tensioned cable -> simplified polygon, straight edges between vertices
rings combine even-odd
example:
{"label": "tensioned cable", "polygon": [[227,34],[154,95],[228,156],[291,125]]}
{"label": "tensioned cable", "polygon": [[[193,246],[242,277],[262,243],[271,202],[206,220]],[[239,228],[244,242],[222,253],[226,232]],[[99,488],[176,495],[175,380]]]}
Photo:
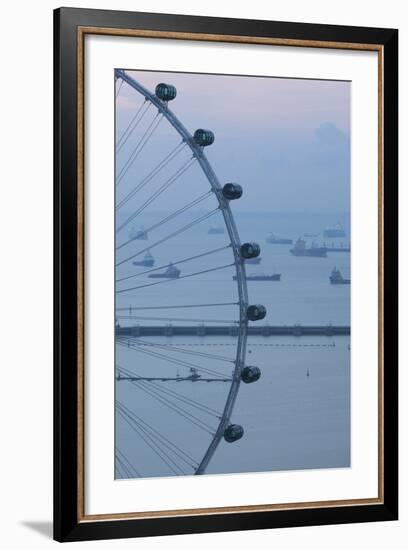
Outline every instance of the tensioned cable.
{"label": "tensioned cable", "polygon": [[[140,306],[142,307],[136,306],[136,307],[131,305],[127,307],[122,307],[116,308],[116,311],[121,311],[144,310],[167,309],[189,308],[204,307],[229,306],[234,305],[239,305],[239,302],[228,302],[226,303],[209,303],[199,304],[173,305],[151,306]],[[223,247],[223,249],[232,246],[228,245],[227,247]],[[175,262],[172,263],[175,265]]]}
{"label": "tensioned cable", "polygon": [[145,132],[142,137],[137,144],[132,153],[120,171],[117,177],[116,181],[116,185],[118,185],[135,161],[136,159],[144,148],[162,120],[163,116],[158,112],[156,116],[152,121],[147,128]]}
{"label": "tensioned cable", "polygon": [[115,209],[117,210],[127,202],[140,190],[148,183],[172,160],[183,150],[186,145],[185,143],[181,142],[154,168],[150,173],[146,176],[122,199],[116,204]]}
{"label": "tensioned cable", "polygon": [[170,440],[160,432],[156,429],[152,427],[149,423],[141,418],[133,411],[124,405],[123,403],[117,402],[129,415],[145,427],[149,431],[153,434],[167,446],[171,451],[187,464],[193,468],[197,467],[199,463],[186,452]]}
{"label": "tensioned cable", "polygon": [[[143,232],[147,234],[163,225],[169,221],[182,214],[203,201],[212,195],[212,191],[209,191],[196,198],[179,209],[173,212],[158,222],[154,224],[146,229],[145,228]],[[134,238],[130,238],[129,240],[115,248],[117,251],[136,240]]]}
{"label": "tensioned cable", "polygon": [[[225,378],[224,374],[214,370],[193,364],[187,362],[183,360],[175,358],[170,358],[157,352],[149,350],[143,349],[143,346],[138,346],[134,344],[127,344],[122,341],[117,341],[118,344],[122,346],[137,352],[142,353],[157,358],[166,360],[168,362],[184,368],[193,368],[201,372],[215,376],[221,379]],[[161,391],[162,387],[158,387]]]}
{"label": "tensioned cable", "polygon": [[[196,416],[173,401],[161,394],[166,394],[163,388],[153,388],[150,382],[142,380],[136,380],[132,379],[130,383],[148,394],[193,424],[212,435],[215,430],[208,424]],[[188,402],[187,405],[192,406]],[[220,415],[217,419],[221,419]],[[174,399],[172,395],[169,396]]]}
{"label": "tensioned cable", "polygon": [[172,441],[170,440],[163,434],[152,426],[145,420],[141,418],[133,411],[128,407],[122,403],[119,403],[128,413],[148,428],[159,437],[168,443],[168,444],[176,449],[191,461],[195,465],[199,465],[194,458],[190,456],[187,452],[182,449]]}
{"label": "tensioned cable", "polygon": [[169,462],[180,472],[183,474],[185,473],[182,469],[173,459],[150,434],[146,433],[146,431],[119,406],[118,402],[116,402],[115,407],[118,412],[133,430],[140,435],[147,445],[159,456],[176,475],[179,474],[170,466]]}
{"label": "tensioned cable", "polygon": [[121,450],[117,447],[116,446],[115,453],[119,455],[121,455],[120,456],[122,460],[128,467],[131,472],[133,471],[136,476],[141,477],[142,477],[140,473],[135,467]]}
{"label": "tensioned cable", "polygon": [[143,377],[133,372],[126,369],[121,368],[122,372],[125,372],[129,378],[135,379],[136,378],[141,380],[132,380],[138,382],[146,382],[151,386],[157,391],[170,396],[171,397],[201,411],[201,412],[206,413],[219,419],[221,416],[220,412],[208,406],[193,399],[168,388],[169,387],[165,388],[157,383],[152,381],[143,380]]}
{"label": "tensioned cable", "polygon": [[181,359],[173,358],[168,357],[168,356],[154,351],[143,349],[135,344],[130,345],[126,346],[126,343],[122,341],[118,341],[118,344],[123,346],[128,347],[133,350],[156,358],[163,359],[168,362],[174,364],[178,366],[190,368],[194,368],[199,371],[205,372],[219,377],[224,379],[225,375],[214,370],[197,365],[193,363],[187,362]]}
{"label": "tensioned cable", "polygon": [[117,455],[115,455],[116,462],[115,463],[115,469],[120,479],[125,479],[127,476],[126,472],[123,467],[123,466],[119,461]]}
{"label": "tensioned cable", "polygon": [[[225,374],[222,373],[215,370],[197,366],[198,365],[192,365],[181,359],[170,358],[155,351],[143,349],[143,346],[137,346],[133,344],[127,345],[123,342],[117,342],[119,345],[127,347],[129,349],[160,359],[165,359],[168,363],[172,363],[178,367],[189,368],[193,368],[200,372],[204,372],[206,374],[210,374],[213,376],[218,376],[218,378],[223,379],[225,378]],[[158,385],[158,389],[162,392],[162,388]]]}
{"label": "tensioned cable", "polygon": [[[123,411],[116,405],[116,409],[118,413],[123,419],[137,435],[142,438],[142,439],[153,452],[164,462],[175,475],[179,475],[179,471],[175,470],[168,460],[166,454],[161,452],[157,446],[157,445],[152,444],[149,440],[137,426],[129,420]],[[177,463],[176,468],[178,469]]]}
{"label": "tensioned cable", "polygon": [[184,409],[168,399],[164,397],[159,395],[158,391],[153,389],[150,385],[146,386],[147,383],[142,381],[138,382],[134,381],[130,381],[132,385],[150,395],[157,400],[204,431],[208,433],[213,436],[216,430],[210,426],[203,421]]}
{"label": "tensioned cable", "polygon": [[[116,150],[121,144],[121,143],[129,131],[132,125],[136,120],[138,116],[142,110],[146,105],[147,100],[145,100],[140,106],[133,117],[132,118],[125,130],[117,141],[116,144]],[[139,119],[136,123],[137,126],[139,124],[141,119],[143,118],[147,111],[151,106],[151,103],[149,103],[146,110],[145,111],[141,116],[140,121]]]}
{"label": "tensioned cable", "polygon": [[220,207],[215,208],[215,209],[204,215],[199,217],[166,236],[132,255],[117,263],[116,266],[117,267],[150,250],[172,238],[186,231],[192,227],[204,221],[212,216],[216,213],[220,211]]}
{"label": "tensioned cable", "polygon": [[116,181],[117,186],[123,178],[131,167],[154,133],[163,118],[159,112],[152,121],[139,141],[128,159],[122,168],[117,176]]}
{"label": "tensioned cable", "polygon": [[[151,441],[154,441],[154,444],[171,460],[176,464],[175,459],[169,455],[167,451],[164,451],[163,446],[169,451],[185,462],[189,466],[195,468],[173,449],[164,441],[159,438],[156,434],[147,428],[143,422],[138,422],[134,416],[132,415],[130,410],[125,407],[121,404],[117,402],[117,406],[121,407],[122,412],[128,417],[131,422],[132,422],[142,430],[146,436],[150,438]],[[176,466],[184,473],[180,466],[178,465]]]}
{"label": "tensioned cable", "polygon": [[[180,471],[183,475],[184,474],[183,470],[165,453],[157,445],[152,438],[148,438],[138,426],[131,422],[122,410],[117,406],[116,408],[118,412],[127,423],[145,442],[152,451],[166,464],[175,475],[180,475]],[[171,465],[172,462],[176,469]]]}
{"label": "tensioned cable", "polygon": [[221,270],[235,265],[235,263],[225,265],[196,272],[178,277],[179,278],[171,278],[156,282],[142,285],[135,287],[124,289],[116,291],[117,295],[118,294],[129,291],[152,286],[159,284],[167,283],[173,281],[177,281],[182,279],[196,276],[202,274],[208,273],[214,271]]}
{"label": "tensioned cable", "polygon": [[[197,255],[191,256],[187,258],[173,262],[172,261],[172,265],[176,265],[197,259],[202,257],[207,256],[226,249],[231,248],[231,243],[222,247],[205,252]],[[119,282],[146,274],[165,268],[169,266],[169,264],[165,264],[158,267],[147,270],[125,277],[116,280],[116,282]],[[161,309],[161,306],[154,306],[147,308],[135,308],[138,309]],[[167,308],[178,307],[200,307],[200,306],[194,306],[166,306]],[[213,304],[211,305],[236,305],[234,304],[228,303],[230,304]],[[202,304],[201,307],[207,306],[211,304]],[[127,309],[126,307],[122,309]]]}
{"label": "tensioned cable", "polygon": [[136,338],[137,345],[139,345],[161,349],[168,351],[170,351],[207,358],[231,363],[235,363],[235,359],[224,356],[193,350],[177,347],[179,346],[161,344],[154,342],[150,342]]}
{"label": "tensioned cable", "polygon": [[159,320],[171,322],[188,322],[211,323],[234,324],[239,324],[238,320],[213,319],[182,318],[174,317],[159,317],[147,316],[119,315],[115,317],[118,319],[125,319],[148,320]]}
{"label": "tensioned cable", "polygon": [[[120,464],[125,474],[125,477],[129,478],[136,477],[131,472],[127,465],[124,462],[118,455],[118,454],[115,453],[115,457],[116,461]],[[123,477],[122,475],[121,477]]]}
{"label": "tensioned cable", "polygon": [[116,233],[117,233],[132,221],[148,206],[166,190],[180,177],[190,168],[196,159],[192,157],[177,170],[170,178],[166,180],[162,186],[155,191],[143,204],[116,229]]}
{"label": "tensioned cable", "polygon": [[130,470],[133,470],[138,477],[142,477],[142,476],[138,470],[136,468],[130,461],[122,451],[117,447],[116,446],[115,452],[121,455],[122,459],[128,466]]}
{"label": "tensioned cable", "polygon": [[[118,154],[122,148],[128,140],[134,131],[143,119],[150,108],[151,104],[149,103],[143,112],[141,114],[142,109],[146,106],[146,100],[139,108],[119,140],[116,145],[116,153]],[[136,119],[140,112],[140,116],[136,121]],[[134,125],[131,127],[132,123]]]}
{"label": "tensioned cable", "polygon": [[[147,108],[142,114],[131,129],[128,134],[120,145],[116,150],[116,154],[118,154],[123,147],[131,136],[144,117],[145,115],[148,111],[150,107],[150,103]],[[159,120],[156,125],[152,130],[149,135],[147,139],[148,140],[160,122]],[[137,157],[139,153],[138,151],[137,155]],[[132,150],[135,151],[135,148]],[[155,118],[157,118],[157,114]],[[133,160],[132,163],[133,165]]]}
{"label": "tensioned cable", "polygon": [[124,81],[123,80],[122,78],[121,81],[118,87],[118,89],[116,93],[116,98],[117,98],[119,94],[122,87]]}
{"label": "tensioned cable", "polygon": [[[129,161],[132,156],[139,146],[154,124],[159,115],[159,111],[150,122],[145,130],[143,134],[139,139],[137,143],[133,147],[132,152],[129,157],[122,169],[123,170]],[[116,145],[116,149],[120,145],[122,145],[121,142],[124,139],[129,137],[129,132],[132,132],[134,128],[130,128],[130,126],[139,114],[142,109],[146,106],[146,100],[139,108],[135,115],[128,126]],[[138,125],[150,108],[151,104],[149,103],[144,111],[136,122],[136,125]],[[121,174],[119,172],[118,176]]]}

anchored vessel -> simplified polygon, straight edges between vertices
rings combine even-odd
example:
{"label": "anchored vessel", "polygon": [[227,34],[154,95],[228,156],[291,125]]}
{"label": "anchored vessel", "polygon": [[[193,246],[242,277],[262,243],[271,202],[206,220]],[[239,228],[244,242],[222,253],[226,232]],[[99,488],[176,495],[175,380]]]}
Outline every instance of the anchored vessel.
{"label": "anchored vessel", "polygon": [[345,232],[341,225],[337,223],[337,225],[333,227],[329,227],[324,230],[323,235],[326,238],[338,238],[345,237]]}
{"label": "anchored vessel", "polygon": [[327,251],[330,252],[345,252],[350,253],[351,250],[350,245],[350,244],[347,246],[342,243],[341,242],[339,246],[335,246],[332,242],[330,247],[327,247]]}
{"label": "anchored vessel", "polygon": [[218,225],[217,226],[213,226],[209,228],[208,233],[209,234],[224,234],[224,229],[222,226]]}
{"label": "anchored vessel", "polygon": [[270,244],[292,244],[293,242],[293,240],[288,238],[284,238],[276,236],[272,231],[266,239],[266,242]]}
{"label": "anchored vessel", "polygon": [[148,239],[148,235],[144,227],[142,226],[138,229],[134,228],[134,227],[130,229],[129,234],[129,238],[133,240],[146,240]]}
{"label": "anchored vessel", "polygon": [[298,238],[293,249],[290,249],[290,253],[295,256],[321,257],[327,257],[327,247],[320,247],[313,243],[310,248],[306,248],[306,243],[302,238]]}
{"label": "anchored vessel", "polygon": [[[249,281],[280,281],[281,277],[281,274],[275,273],[275,274],[266,275],[268,274],[249,275],[246,275],[246,280]],[[233,280],[237,280],[236,274],[235,276],[234,274],[233,279]]]}
{"label": "anchored vessel", "polygon": [[347,279],[343,277],[340,271],[340,270],[335,267],[334,267],[329,278],[331,284],[340,285],[349,285],[350,283],[350,279]]}
{"label": "anchored vessel", "polygon": [[143,259],[143,260],[136,261],[136,260],[131,263],[136,266],[140,266],[151,267],[153,266],[155,262],[154,258],[150,252],[151,251],[147,251]]}
{"label": "anchored vessel", "polygon": [[[169,363],[184,367],[197,367],[191,363],[177,358],[177,354],[204,356],[195,350],[183,349],[155,342],[147,350],[136,337],[130,340],[129,334],[124,342],[123,335],[133,328],[119,326],[120,318],[148,320],[150,317],[139,317],[136,309],[167,309],[191,307],[195,308],[234,305],[238,308],[239,321],[234,321],[233,327],[236,338],[234,355],[231,359],[234,365],[231,377],[215,372],[217,380],[223,381],[227,379],[229,387],[222,410],[216,412],[214,425],[209,425],[196,416],[203,409],[210,410],[197,401],[183,398],[176,392],[172,391],[170,411],[181,418],[205,429],[210,436],[204,447],[194,459],[188,457],[189,461],[179,464],[180,454],[186,455],[180,447],[175,448],[171,440],[166,438],[166,454],[163,449],[163,436],[158,434],[162,466],[177,475],[192,471],[196,475],[203,475],[220,442],[224,440],[229,443],[237,442],[244,434],[244,428],[233,420],[234,407],[241,383],[247,384],[258,381],[260,374],[260,368],[246,365],[246,341],[250,323],[260,321],[266,317],[266,308],[261,304],[251,304],[248,296],[244,262],[259,257],[261,248],[255,243],[241,243],[229,202],[240,198],[243,192],[242,187],[238,184],[229,182],[222,186],[208,160],[204,150],[214,142],[215,136],[211,130],[199,128],[192,135],[167,105],[176,97],[177,91],[171,84],[159,83],[153,93],[138,82],[123,70],[118,69],[114,72],[116,77],[139,93],[142,102],[139,107],[141,113],[135,125],[148,110],[151,121],[145,143],[152,135],[160,120],[165,119],[176,130],[182,141],[166,158],[173,158],[184,150],[184,146],[190,150],[193,156],[182,165],[188,167],[194,163],[198,164],[206,179],[205,185],[209,185],[218,203],[218,207],[223,219],[224,227],[210,228],[209,234],[225,234],[230,243],[233,252],[234,262],[208,269],[204,272],[228,268],[234,264],[236,272],[238,301],[233,303],[212,303],[184,304],[184,300],[180,303],[144,307],[139,305],[129,316],[117,315],[116,330],[116,345],[140,353],[146,353]],[[173,379],[177,381],[194,382],[203,390],[206,384],[198,384],[209,379],[190,370],[187,376],[179,377],[173,375],[162,377],[160,372],[144,377],[118,365],[116,367],[120,380],[128,380],[132,385],[143,386],[152,398],[162,393],[160,380]],[[161,278],[163,282],[184,278],[176,267],[170,263],[163,273],[149,274],[150,277]],[[141,420],[122,403],[118,402],[117,412],[121,418],[132,419],[132,425],[140,426]],[[132,212],[128,219],[117,226],[118,233],[157,197],[154,192],[147,201]],[[117,294],[132,292],[130,296],[136,300],[134,292],[154,283],[117,289]],[[221,249],[216,248],[198,255],[176,260],[176,264],[214,253]],[[131,256],[119,260],[116,266],[118,268],[137,256],[146,252],[147,247]],[[149,238],[154,230],[150,227],[135,233],[135,238]],[[148,440],[156,439],[157,431],[147,424],[142,428],[144,433],[149,433]],[[177,233],[187,229],[207,218],[200,217],[179,229]],[[166,236],[152,243],[150,249],[175,236],[172,232]],[[173,326],[162,327],[154,325],[154,329],[164,330],[165,337],[172,334]],[[204,322],[202,318],[177,317],[177,321]],[[121,207],[140,187],[136,186],[117,206]],[[118,457],[114,462],[119,472],[123,450],[118,448]],[[160,397],[161,405],[169,402],[169,390],[165,390],[166,394]],[[127,172],[123,168],[116,178],[117,185]],[[159,316],[153,320],[171,321],[175,318]],[[185,407],[196,407],[194,414],[186,413]],[[182,408],[175,403],[176,399],[181,397],[183,402]],[[201,275],[202,270],[186,275],[190,277]],[[194,328],[200,335],[203,328],[201,324]],[[153,174],[157,173],[158,167],[162,167],[162,160],[154,169]],[[204,354],[219,360],[226,360],[211,354]],[[178,177],[183,172],[179,170],[174,177]],[[159,223],[167,223],[168,216]],[[201,366],[197,371],[205,371]],[[117,308],[119,313],[124,308]],[[147,327],[140,326],[141,331]]]}
{"label": "anchored vessel", "polygon": [[147,276],[150,278],[178,278],[180,275],[181,271],[175,266],[171,263],[170,263],[166,270],[164,272],[160,273],[152,273]]}

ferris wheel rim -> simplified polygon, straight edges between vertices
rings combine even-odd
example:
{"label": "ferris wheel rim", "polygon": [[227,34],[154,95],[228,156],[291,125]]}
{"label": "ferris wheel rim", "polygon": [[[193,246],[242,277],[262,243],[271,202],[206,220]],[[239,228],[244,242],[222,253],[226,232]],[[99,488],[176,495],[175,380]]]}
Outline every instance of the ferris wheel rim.
{"label": "ferris wheel rim", "polygon": [[248,306],[248,294],[245,270],[245,262],[240,253],[241,243],[236,225],[228,201],[222,194],[222,187],[216,175],[201,146],[196,143],[193,136],[168,106],[166,102],[161,100],[136,80],[128,75],[123,69],[115,69],[115,76],[125,82],[139,93],[148,101],[155,106],[182,138],[183,142],[187,144],[196,158],[216,197],[227,229],[233,251],[239,300],[239,318],[235,364],[231,384],[220,420],[217,429],[194,474],[199,475],[204,474],[207,467],[224,435],[226,429],[229,424],[241,382],[241,372],[245,364],[248,324],[247,310]]}

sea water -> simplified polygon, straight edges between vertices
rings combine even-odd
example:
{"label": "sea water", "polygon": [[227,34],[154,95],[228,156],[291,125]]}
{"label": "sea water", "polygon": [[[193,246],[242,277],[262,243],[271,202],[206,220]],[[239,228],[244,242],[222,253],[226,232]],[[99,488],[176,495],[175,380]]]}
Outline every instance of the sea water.
{"label": "sea water", "polygon": [[[252,336],[248,337],[246,363],[261,368],[261,379],[253,384],[241,384],[231,421],[244,426],[244,437],[233,444],[221,441],[207,469],[208,474],[316,468],[348,467],[350,463],[350,338],[346,336]],[[275,245],[266,243],[267,232],[272,231],[278,236],[296,239],[306,233],[318,236],[305,239],[307,244],[348,245],[350,239],[323,239],[323,228],[339,222],[350,236],[349,215],[320,215],[236,212],[235,217],[242,241],[257,241],[261,246],[261,264],[246,266],[247,273],[281,273],[281,281],[248,281],[249,302],[266,305],[267,315],[260,325],[335,325],[350,326],[350,285],[330,285],[329,278],[333,266],[339,268],[344,277],[350,277],[350,253],[329,251],[326,258],[296,257],[289,253],[291,245]],[[116,399],[138,415],[144,431],[135,432],[121,415],[116,415],[116,445],[142,477],[174,475],[172,467],[153,451],[148,435],[153,429],[192,458],[192,464],[199,463],[217,427],[230,387],[230,382],[155,381],[169,394],[145,391],[149,382],[116,381]],[[144,325],[194,325],[231,324],[239,318],[237,305],[172,309],[164,306],[238,302],[237,283],[233,281],[234,267],[200,273],[233,262],[232,249],[227,249],[179,265],[181,276],[198,272],[197,276],[151,285],[155,280],[145,274],[118,282],[116,299],[117,321],[121,326]],[[186,377],[190,369],[142,352],[150,350],[231,377],[236,349],[236,338],[231,336],[218,337],[200,336],[146,337],[141,338],[137,349],[125,339],[116,348],[116,364],[138,376]],[[230,244],[228,234],[208,235],[210,225],[223,221],[213,218],[151,249],[157,267]],[[117,262],[163,238],[175,229],[202,215],[201,211],[187,213],[183,220],[158,230],[148,241],[138,240],[117,253]],[[133,266],[130,260],[117,267],[117,278],[129,277],[150,269]],[[185,401],[178,399],[177,403],[185,412],[185,416],[171,409],[163,396],[172,402],[171,392],[177,392]],[[194,474],[194,465],[179,460],[172,454],[183,474]],[[164,213],[152,213],[141,221],[147,228]],[[177,353],[176,348],[209,354],[205,356]],[[124,234],[117,237],[117,245],[128,237]],[[156,310],[136,310],[140,307],[160,307]],[[224,357],[232,362],[218,360],[210,355]],[[191,402],[203,405],[204,409],[192,407]],[[211,376],[200,371],[202,377]]]}

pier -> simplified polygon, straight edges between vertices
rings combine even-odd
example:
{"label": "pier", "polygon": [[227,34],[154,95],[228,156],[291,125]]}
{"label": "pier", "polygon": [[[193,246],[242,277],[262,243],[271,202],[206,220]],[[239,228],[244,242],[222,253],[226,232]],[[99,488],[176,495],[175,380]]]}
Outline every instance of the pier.
{"label": "pier", "polygon": [[[169,324],[164,326],[158,325],[152,325],[148,326],[137,325],[125,327],[116,326],[116,336],[131,336],[135,337],[142,336],[163,336],[167,337],[178,336],[198,336],[202,337],[209,336],[238,336],[239,328],[237,325],[222,325],[218,326],[208,325],[182,326]],[[275,336],[295,336],[299,337],[304,336],[346,336],[350,335],[350,326],[321,325],[317,326],[305,326],[301,325],[283,326],[264,325],[264,326],[255,325],[248,327],[248,336],[262,336],[266,337]]]}

